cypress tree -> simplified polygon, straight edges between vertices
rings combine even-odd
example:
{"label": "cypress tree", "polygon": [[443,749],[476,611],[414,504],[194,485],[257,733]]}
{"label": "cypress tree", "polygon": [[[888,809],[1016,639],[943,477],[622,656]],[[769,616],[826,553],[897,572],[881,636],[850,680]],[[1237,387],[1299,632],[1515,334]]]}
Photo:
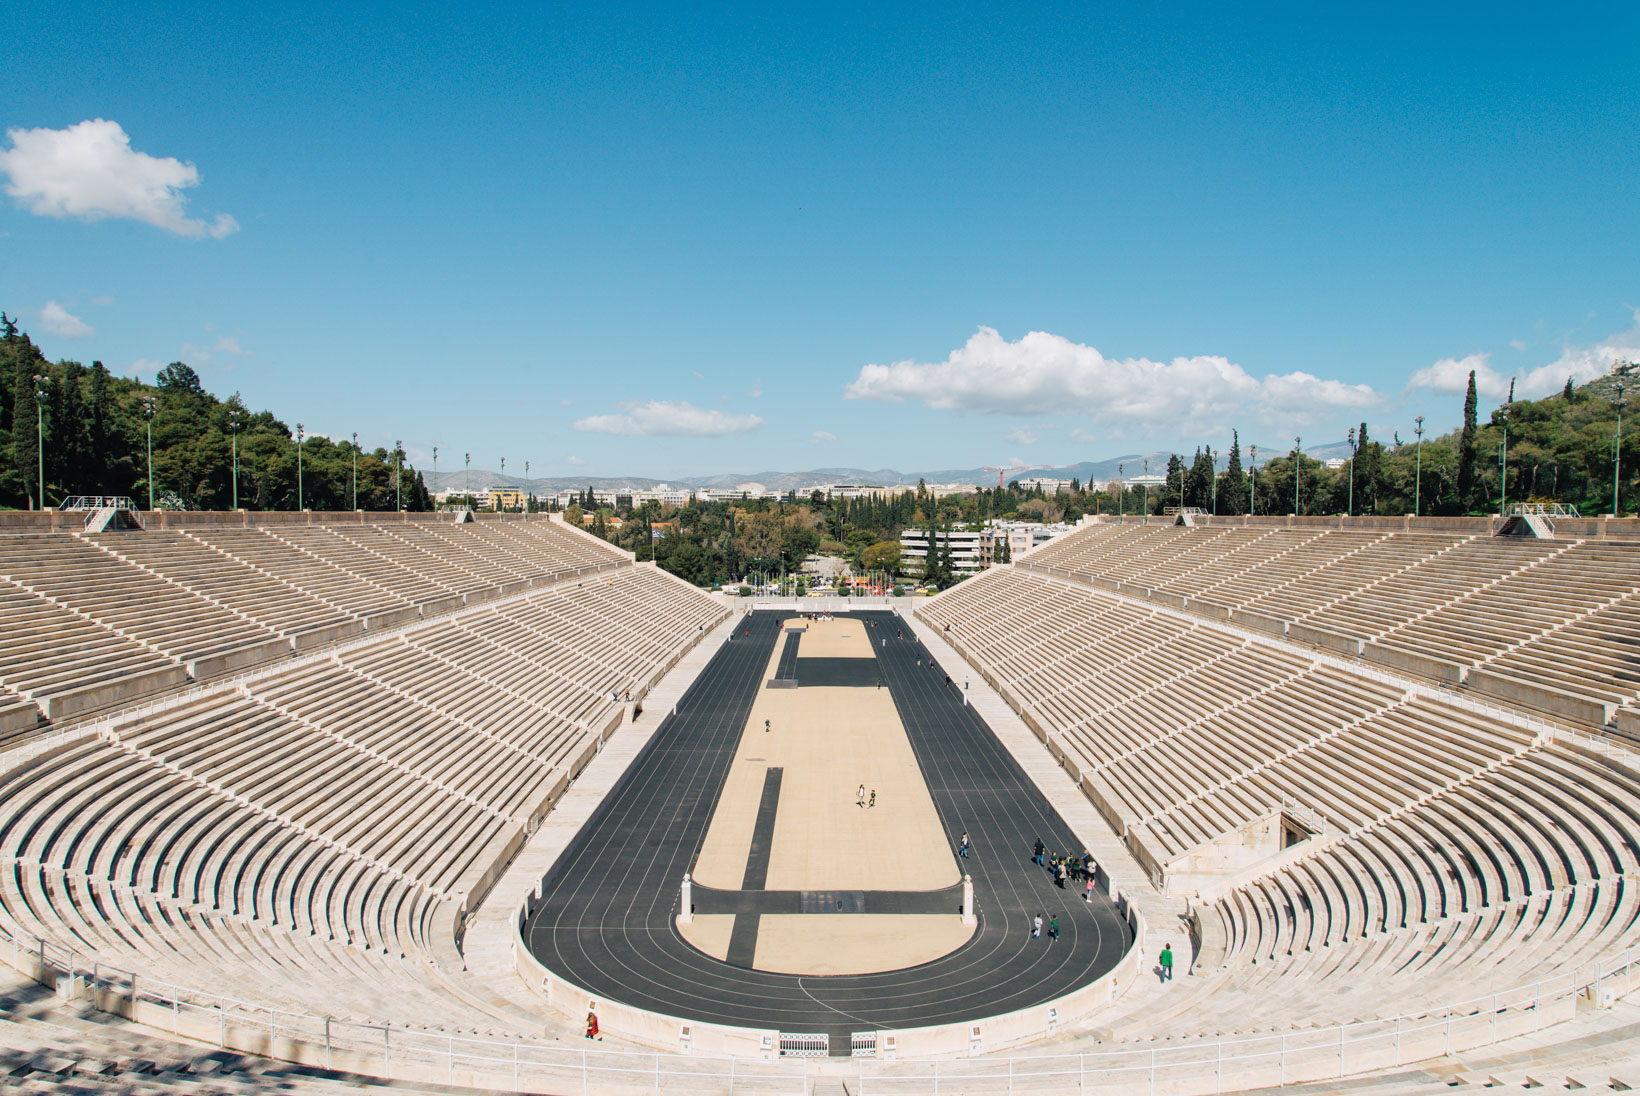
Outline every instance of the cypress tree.
{"label": "cypress tree", "polygon": [[1456,491],[1457,495],[1457,507],[1460,512],[1467,512],[1472,508],[1476,489],[1476,443],[1478,402],[1475,371],[1470,370],[1464,407],[1463,425],[1459,445]]}
{"label": "cypress tree", "polygon": [[87,421],[90,449],[89,469],[90,479],[84,486],[87,491],[98,494],[116,494],[110,473],[116,458],[114,451],[114,432],[112,406],[108,386],[109,374],[101,361],[93,361],[90,373]]}
{"label": "cypress tree", "polygon": [[13,462],[21,477],[25,494],[31,501],[31,508],[38,504],[39,493],[38,474],[39,458],[37,408],[34,377],[37,370],[33,348],[24,335],[22,351],[16,354],[12,381],[13,399],[12,436]]}
{"label": "cypress tree", "polygon": [[1246,514],[1248,501],[1248,485],[1239,450],[1239,434],[1233,431],[1233,440],[1226,471],[1218,488],[1218,513],[1232,516]]}

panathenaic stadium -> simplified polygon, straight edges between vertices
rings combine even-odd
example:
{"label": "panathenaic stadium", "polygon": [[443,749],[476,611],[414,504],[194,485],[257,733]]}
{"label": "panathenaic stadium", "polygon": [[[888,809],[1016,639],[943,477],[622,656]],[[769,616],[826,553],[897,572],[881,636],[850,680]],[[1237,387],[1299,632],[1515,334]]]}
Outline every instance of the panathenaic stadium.
{"label": "panathenaic stadium", "polygon": [[0,1074],[12,1092],[152,1092],[915,1093],[1493,1092],[1640,1087],[1640,1010],[1630,1003],[1640,900],[1640,534],[1633,520],[1356,519],[1098,520],[933,598],[760,601],[707,595],[548,515],[154,514],[91,533],[78,513],[0,515],[0,991]]}

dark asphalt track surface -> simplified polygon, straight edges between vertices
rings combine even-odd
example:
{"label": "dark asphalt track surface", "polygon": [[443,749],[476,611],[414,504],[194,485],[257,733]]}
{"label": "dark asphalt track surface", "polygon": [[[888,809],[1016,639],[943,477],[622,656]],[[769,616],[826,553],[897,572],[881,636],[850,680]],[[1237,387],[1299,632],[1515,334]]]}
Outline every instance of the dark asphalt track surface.
{"label": "dark asphalt track surface", "polygon": [[[969,942],[951,954],[917,967],[868,975],[806,976],[765,973],[714,960],[685,943],[675,926],[681,880],[698,853],[786,612],[762,611],[740,618],[732,640],[719,650],[579,836],[548,882],[543,900],[522,931],[527,948],[547,967],[593,994],[660,1013],[719,1024],[829,1035],[833,1052],[847,1054],[849,1032],[963,1022],[1046,1003],[1092,981],[1114,967],[1132,942],[1126,922],[1102,894],[1088,905],[1074,889],[1060,890],[1031,860],[1031,845],[1039,836],[1052,851],[1081,853],[1068,827],[960,694],[962,666],[949,668],[958,681],[949,687],[927,652],[891,612],[854,614],[877,625],[869,631],[884,686],[890,689],[955,855],[962,831],[970,834],[971,856],[956,863],[973,876],[980,925]],[[1031,939],[1031,918],[1038,913],[1060,918],[1060,940]]]}

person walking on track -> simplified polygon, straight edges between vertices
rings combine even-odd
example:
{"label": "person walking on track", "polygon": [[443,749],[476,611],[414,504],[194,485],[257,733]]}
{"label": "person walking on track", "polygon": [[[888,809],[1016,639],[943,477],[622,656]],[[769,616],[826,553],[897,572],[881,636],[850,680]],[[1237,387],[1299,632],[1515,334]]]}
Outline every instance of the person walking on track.
{"label": "person walking on track", "polygon": [[1039,866],[1043,865],[1043,857],[1045,850],[1045,846],[1039,837],[1035,842],[1033,848],[1033,862]]}
{"label": "person walking on track", "polygon": [[962,834],[960,843],[959,854],[962,858],[968,858],[970,847],[969,835],[965,830]]}
{"label": "person walking on track", "polygon": [[1034,917],[1033,924],[1032,939],[1040,939],[1042,933],[1043,923],[1043,916],[1039,913]]}
{"label": "person walking on track", "polygon": [[1173,977],[1173,955],[1170,942],[1162,950],[1159,955],[1160,973],[1160,980],[1164,982],[1171,981]]}
{"label": "person walking on track", "polygon": [[1051,941],[1057,941],[1059,934],[1059,921],[1056,915],[1051,918],[1049,925],[1049,935]]}

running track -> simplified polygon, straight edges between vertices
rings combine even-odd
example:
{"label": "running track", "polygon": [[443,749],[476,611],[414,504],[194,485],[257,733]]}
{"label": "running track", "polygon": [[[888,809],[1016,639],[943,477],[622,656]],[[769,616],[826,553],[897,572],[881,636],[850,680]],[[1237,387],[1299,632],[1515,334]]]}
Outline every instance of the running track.
{"label": "running track", "polygon": [[[719,1024],[828,1034],[834,1053],[847,1054],[849,1032],[957,1023],[1045,1003],[1092,981],[1115,966],[1132,942],[1126,922],[1101,894],[1088,905],[1072,889],[1060,890],[1031,861],[1030,848],[1039,835],[1051,850],[1081,852],[1067,826],[959,693],[965,666],[949,667],[956,684],[944,686],[944,668],[929,669],[930,656],[891,612],[853,614],[878,625],[868,633],[954,852],[964,828],[971,834],[972,856],[958,864],[974,878],[980,927],[967,944],[945,957],[911,969],[867,975],[804,976],[763,973],[713,960],[684,942],[674,924],[682,875],[692,868],[786,613],[764,611],[740,618],[733,639],[719,650],[554,869],[541,904],[522,929],[525,944],[541,963],[591,993],[664,1014]],[[1061,938],[1055,943],[1030,938],[1035,913],[1060,916]]]}

